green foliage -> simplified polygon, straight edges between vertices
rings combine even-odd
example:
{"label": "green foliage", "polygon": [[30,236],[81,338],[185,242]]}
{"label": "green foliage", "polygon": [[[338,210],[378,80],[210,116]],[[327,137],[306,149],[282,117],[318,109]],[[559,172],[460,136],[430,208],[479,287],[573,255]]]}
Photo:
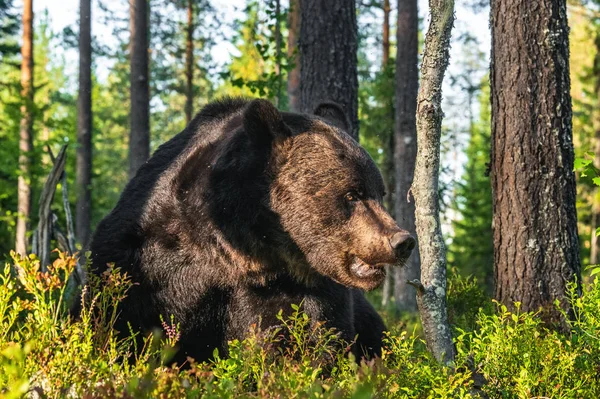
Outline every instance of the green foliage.
{"label": "green foliage", "polygon": [[461,181],[456,183],[455,200],[453,207],[458,216],[452,222],[453,234],[448,249],[448,263],[465,275],[472,275],[490,291],[492,286],[493,244],[492,221],[492,198],[490,178],[487,174],[490,150],[490,120],[489,85],[485,78],[479,98],[480,104],[480,113],[479,120],[471,124],[469,141],[466,151],[467,161]]}
{"label": "green foliage", "polygon": [[597,278],[578,298],[573,284],[570,291],[574,314],[567,334],[546,330],[534,313],[511,313],[498,304],[496,313],[473,281],[455,276],[449,287],[449,303],[452,313],[464,312],[455,324],[458,355],[453,369],[441,366],[429,354],[422,339],[405,331],[387,333],[382,358],[357,364],[348,345],[322,323],[312,323],[302,310],[302,304],[293,306],[289,316],[279,313],[280,326],[265,331],[253,326],[244,340],[230,341],[227,357],[215,351],[213,361],[200,364],[190,359],[186,369],[168,365],[179,338],[179,330],[172,320],[163,322],[163,330],[146,337],[118,338],[113,327],[116,315],[115,306],[126,295],[131,283],[128,277],[111,268],[100,276],[91,276],[82,294],[81,314],[75,319],[68,315],[67,292],[69,277],[75,267],[76,259],[59,253],[47,272],[41,272],[39,261],[33,256],[21,258],[13,253],[11,263],[6,265],[0,275],[0,398],[18,398],[35,389],[42,397],[189,397],[227,398],[250,397],[314,398],[338,397],[361,398],[470,398],[482,391],[490,397],[515,398],[545,397],[568,398],[594,398],[600,396],[600,382],[596,377],[600,364],[600,283]]}
{"label": "green foliage", "polygon": [[[288,109],[288,100],[285,85],[287,73],[295,67],[295,56],[288,57],[286,46],[285,32],[282,28],[282,22],[286,20],[287,11],[282,8],[277,12],[274,0],[263,2],[249,0],[246,5],[245,13],[247,17],[241,24],[241,28],[235,41],[239,55],[234,57],[227,71],[220,73],[226,84],[218,90],[221,94],[256,96],[271,99],[281,109]],[[278,30],[281,40],[276,40]]]}
{"label": "green foliage", "polygon": [[487,314],[491,314],[493,310],[490,299],[485,293],[478,282],[476,277],[463,277],[454,267],[447,283],[447,301],[449,321],[454,328],[469,331],[475,331],[477,327],[477,322],[480,312]]}
{"label": "green foliage", "polygon": [[[16,37],[19,27],[19,20],[14,7],[13,0],[0,0],[0,65],[4,63],[16,63],[13,59],[20,49]],[[2,84],[1,79],[0,84]]]}

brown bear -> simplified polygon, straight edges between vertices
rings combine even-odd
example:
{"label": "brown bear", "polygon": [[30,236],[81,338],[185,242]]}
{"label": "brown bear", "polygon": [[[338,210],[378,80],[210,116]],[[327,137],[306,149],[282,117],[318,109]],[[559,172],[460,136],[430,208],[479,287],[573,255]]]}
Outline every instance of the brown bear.
{"label": "brown bear", "polygon": [[382,206],[384,187],[381,175],[370,156],[347,132],[347,119],[339,106],[327,103],[320,105],[312,115],[281,112],[266,100],[225,99],[206,106],[183,131],[161,146],[128,184],[115,208],[99,225],[91,242],[92,270],[102,272],[111,263],[130,275],[135,284],[120,305],[118,330],[128,332],[127,322],[136,330],[146,331],[161,324],[160,317],[180,324],[180,359],[190,356],[199,361],[210,359],[215,348],[226,354],[228,340],[244,337],[252,324],[260,322],[262,328],[278,325],[277,312],[302,302],[310,320],[327,322],[349,343],[357,336],[354,352],[358,355],[380,355],[384,323],[361,292],[378,287],[385,277],[384,265],[402,265],[415,245],[415,240],[398,226]]}

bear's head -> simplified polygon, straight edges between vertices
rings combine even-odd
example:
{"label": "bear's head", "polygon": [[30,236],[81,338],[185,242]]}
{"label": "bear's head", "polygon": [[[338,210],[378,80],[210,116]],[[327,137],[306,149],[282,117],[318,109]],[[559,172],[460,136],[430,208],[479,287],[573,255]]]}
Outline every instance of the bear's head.
{"label": "bear's head", "polygon": [[[403,265],[416,244],[415,239],[406,231],[400,228],[383,207],[384,187],[382,176],[368,153],[347,133],[348,127],[347,119],[341,108],[334,104],[325,103],[317,107],[313,116],[280,113],[272,104],[264,100],[254,100],[245,109],[243,126],[245,133],[257,144],[268,147],[270,178],[268,201],[270,209],[277,215],[282,228],[302,254],[310,270],[326,276],[346,286],[369,290],[378,286],[385,277],[385,265]],[[295,270],[299,274],[307,274],[306,270]]]}

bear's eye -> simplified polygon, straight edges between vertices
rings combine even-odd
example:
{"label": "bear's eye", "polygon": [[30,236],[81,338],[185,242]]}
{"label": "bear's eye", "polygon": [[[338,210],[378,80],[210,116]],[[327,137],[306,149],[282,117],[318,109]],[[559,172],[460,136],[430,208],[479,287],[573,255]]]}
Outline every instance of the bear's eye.
{"label": "bear's eye", "polygon": [[358,193],[354,191],[349,191],[345,196],[346,201],[351,202],[355,202],[360,200],[360,197]]}

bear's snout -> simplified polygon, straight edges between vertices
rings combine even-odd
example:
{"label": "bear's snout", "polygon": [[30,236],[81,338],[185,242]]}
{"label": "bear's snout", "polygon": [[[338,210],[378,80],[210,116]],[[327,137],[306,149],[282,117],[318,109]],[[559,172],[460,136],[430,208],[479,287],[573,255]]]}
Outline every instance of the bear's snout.
{"label": "bear's snout", "polygon": [[404,231],[400,231],[392,235],[389,240],[390,244],[398,259],[405,259],[409,256],[416,245],[416,241],[409,233]]}

